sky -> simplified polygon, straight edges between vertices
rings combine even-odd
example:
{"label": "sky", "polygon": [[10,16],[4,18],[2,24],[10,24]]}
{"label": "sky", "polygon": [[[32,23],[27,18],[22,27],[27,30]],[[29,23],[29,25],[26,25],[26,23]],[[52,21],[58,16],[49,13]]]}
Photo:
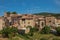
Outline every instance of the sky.
{"label": "sky", "polygon": [[20,14],[27,14],[25,13],[29,14],[30,12],[30,14],[34,13],[47,12],[60,13],[60,0],[0,0],[0,15],[4,15],[4,12],[8,12],[8,11],[12,12],[15,11]]}

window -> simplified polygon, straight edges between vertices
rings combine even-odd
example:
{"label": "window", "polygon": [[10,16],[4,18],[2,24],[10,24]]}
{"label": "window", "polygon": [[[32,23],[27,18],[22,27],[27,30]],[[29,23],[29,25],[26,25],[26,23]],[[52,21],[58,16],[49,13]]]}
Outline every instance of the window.
{"label": "window", "polygon": [[49,22],[51,22],[50,20]]}
{"label": "window", "polygon": [[24,15],[27,16],[27,14]]}
{"label": "window", "polygon": [[30,24],[30,22],[27,23]]}
{"label": "window", "polygon": [[41,25],[37,25],[39,29],[40,26]]}
{"label": "window", "polygon": [[22,21],[25,21],[25,19],[22,19]]}
{"label": "window", "polygon": [[22,19],[23,23],[25,23],[25,19]]}
{"label": "window", "polygon": [[42,26],[44,26],[44,23],[42,21]]}
{"label": "window", "polygon": [[12,25],[12,22],[9,22],[10,25]]}
{"label": "window", "polygon": [[34,15],[30,16],[33,17],[33,16]]}
{"label": "window", "polygon": [[19,16],[16,18],[21,18],[23,16]]}

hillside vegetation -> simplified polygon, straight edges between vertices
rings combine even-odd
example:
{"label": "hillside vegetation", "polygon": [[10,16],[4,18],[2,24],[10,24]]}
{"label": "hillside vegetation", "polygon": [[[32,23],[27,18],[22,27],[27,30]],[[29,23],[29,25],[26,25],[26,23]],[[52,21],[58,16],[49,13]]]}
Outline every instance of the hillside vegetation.
{"label": "hillside vegetation", "polygon": [[60,16],[60,13],[50,13],[46,12],[42,12],[40,13],[34,13],[34,15],[41,15],[45,16],[50,15],[57,17]]}

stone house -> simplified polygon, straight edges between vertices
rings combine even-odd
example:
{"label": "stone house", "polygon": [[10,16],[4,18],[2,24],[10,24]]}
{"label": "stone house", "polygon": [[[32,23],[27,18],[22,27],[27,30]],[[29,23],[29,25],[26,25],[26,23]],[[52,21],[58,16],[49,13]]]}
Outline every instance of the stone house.
{"label": "stone house", "polygon": [[56,17],[49,15],[45,16],[41,15],[37,15],[27,14],[9,14],[5,13],[4,16],[5,17],[0,17],[0,28],[1,26],[0,31],[3,27],[8,26],[12,27],[12,26],[16,27],[20,30],[25,30],[25,33],[28,33],[29,31],[29,27],[27,30],[28,25],[29,26],[33,27],[31,28],[35,27],[39,29],[40,31],[44,26],[48,25],[46,26],[51,26],[51,28],[53,28],[57,26],[60,26],[60,19],[57,19]]}
{"label": "stone house", "polygon": [[56,27],[60,27],[60,17],[59,17],[55,19],[55,23]]}
{"label": "stone house", "polygon": [[53,16],[49,15],[45,17],[45,25],[50,26],[52,28],[56,27],[55,26],[55,19],[57,19]]}

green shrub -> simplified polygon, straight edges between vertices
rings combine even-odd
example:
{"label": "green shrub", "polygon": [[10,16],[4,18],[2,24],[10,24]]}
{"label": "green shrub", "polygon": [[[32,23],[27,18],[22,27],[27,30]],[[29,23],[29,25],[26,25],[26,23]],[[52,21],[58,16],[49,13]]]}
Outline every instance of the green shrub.
{"label": "green shrub", "polygon": [[26,27],[29,28],[30,28],[30,32],[28,34],[29,36],[33,36],[34,32],[38,31],[39,30],[35,27],[29,26]]}
{"label": "green shrub", "polygon": [[41,33],[44,34],[49,34],[50,32],[50,27],[48,26],[44,26],[46,27],[42,28]]}
{"label": "green shrub", "polygon": [[58,34],[59,36],[60,34],[60,27],[57,27],[56,30]]}
{"label": "green shrub", "polygon": [[53,38],[53,40],[60,40],[60,38]]}
{"label": "green shrub", "polygon": [[0,31],[3,33],[1,33],[3,37],[6,37],[15,36],[17,32],[17,28],[13,27],[5,27]]}
{"label": "green shrub", "polygon": [[12,14],[18,14],[16,12],[12,12]]}
{"label": "green shrub", "polygon": [[42,38],[39,40],[48,40],[48,38]]}

